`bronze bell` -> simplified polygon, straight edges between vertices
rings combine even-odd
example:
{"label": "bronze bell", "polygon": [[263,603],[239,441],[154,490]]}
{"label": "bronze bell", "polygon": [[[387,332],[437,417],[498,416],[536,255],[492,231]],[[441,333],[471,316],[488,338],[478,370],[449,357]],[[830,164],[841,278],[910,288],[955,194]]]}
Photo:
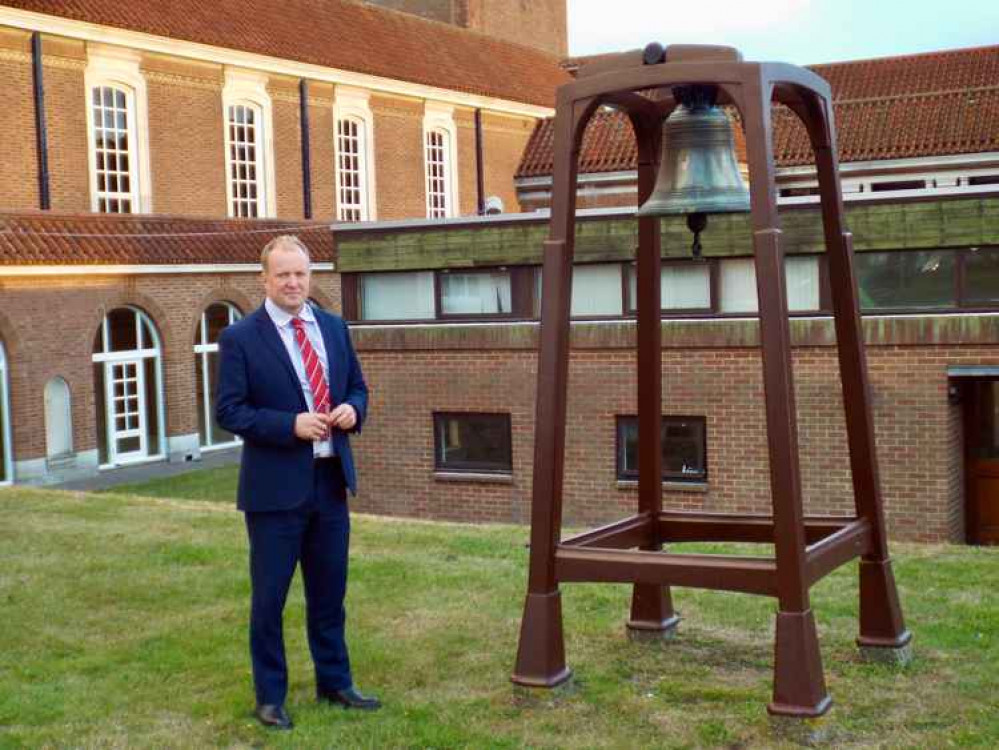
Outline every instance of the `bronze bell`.
{"label": "bronze bell", "polygon": [[696,258],[700,253],[699,233],[706,227],[706,214],[749,211],[750,207],[749,191],[742,178],[735,155],[734,141],[730,119],[716,104],[717,90],[714,86],[694,85],[673,88],[673,94],[679,105],[663,123],[661,159],[654,191],[637,212],[637,216],[655,216],[687,214],[689,227],[694,234],[693,252]]}

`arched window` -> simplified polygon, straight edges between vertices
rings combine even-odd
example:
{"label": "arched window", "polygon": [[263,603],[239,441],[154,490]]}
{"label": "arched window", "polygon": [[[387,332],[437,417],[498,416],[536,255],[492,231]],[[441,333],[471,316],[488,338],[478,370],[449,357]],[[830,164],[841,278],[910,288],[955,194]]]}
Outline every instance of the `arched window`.
{"label": "arched window", "polygon": [[48,458],[55,458],[73,453],[71,398],[69,387],[65,379],[57,376],[52,378],[46,383],[44,391],[44,411],[46,434],[46,453]]}
{"label": "arched window", "polygon": [[364,122],[353,116],[337,120],[336,158],[337,200],[338,218],[342,221],[367,221],[367,171],[365,142],[366,138]]}
{"label": "arched window", "polygon": [[447,132],[441,129],[434,129],[426,132],[426,147],[425,151],[426,173],[427,218],[445,218],[452,215],[453,200],[450,189],[451,176],[451,157],[450,140]]}
{"label": "arched window", "polygon": [[92,89],[96,191],[99,213],[132,213],[136,208],[136,181],[133,173],[134,157],[132,150],[134,139],[131,135],[133,116],[130,112],[128,92],[120,87],[101,86]]}
{"label": "arched window", "polygon": [[93,352],[100,464],[110,466],[163,457],[165,453],[165,431],[162,362],[162,349],[158,332],[149,317],[137,308],[121,307],[107,313],[95,337]]}
{"label": "arched window", "polygon": [[446,218],[458,215],[457,144],[457,130],[454,118],[454,107],[429,100],[426,104],[423,123],[425,163],[425,185],[427,218]]}
{"label": "arched window", "polygon": [[3,342],[0,340],[0,485],[9,483],[13,480],[12,462],[10,414],[7,361]]}
{"label": "arched window", "polygon": [[262,117],[260,108],[250,104],[240,103],[228,107],[228,128],[227,132],[229,175],[229,197],[230,215],[239,218],[254,218],[265,215],[265,201],[261,142],[262,138]]}
{"label": "arched window", "polygon": [[375,162],[373,114],[370,107],[370,91],[348,86],[336,85],[333,113],[336,126],[335,149],[336,206],[338,220],[346,222],[376,220]]}
{"label": "arched window", "polygon": [[200,441],[202,449],[228,446],[237,442],[237,438],[232,434],[222,429],[215,420],[214,415],[218,370],[218,339],[223,329],[241,318],[242,314],[235,306],[227,302],[219,302],[211,305],[202,313],[194,344],[195,363],[198,403],[198,417]]}
{"label": "arched window", "polygon": [[225,157],[227,180],[227,203],[229,216],[240,218],[270,217],[276,214],[274,155],[272,128],[272,101],[267,89],[267,76],[251,71],[227,68],[222,96],[225,119]]}
{"label": "arched window", "polygon": [[94,44],[88,46],[88,62],[85,74],[89,139],[88,155],[91,177],[91,205],[93,211],[103,213],[138,213],[151,211],[147,92],[145,79],[140,68],[140,55],[131,51]]}

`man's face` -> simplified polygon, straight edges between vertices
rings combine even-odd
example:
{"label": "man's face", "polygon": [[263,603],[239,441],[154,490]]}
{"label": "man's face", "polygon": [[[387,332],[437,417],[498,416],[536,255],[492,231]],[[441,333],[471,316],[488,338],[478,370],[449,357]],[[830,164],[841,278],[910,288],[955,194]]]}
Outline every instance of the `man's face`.
{"label": "man's face", "polygon": [[290,314],[297,315],[308,298],[310,283],[310,273],[309,262],[305,254],[299,249],[293,246],[279,246],[270,252],[267,261],[267,265],[262,274],[266,296],[279,307]]}

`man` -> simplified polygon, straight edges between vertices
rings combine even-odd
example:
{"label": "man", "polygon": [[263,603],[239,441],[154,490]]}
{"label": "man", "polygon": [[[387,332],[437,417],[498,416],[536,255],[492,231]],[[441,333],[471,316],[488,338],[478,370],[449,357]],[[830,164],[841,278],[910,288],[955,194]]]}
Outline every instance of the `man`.
{"label": "man", "polygon": [[364,696],[354,689],[344,635],[344,599],[347,575],[349,524],[346,487],[356,494],[356,475],[347,433],[359,431],[367,413],[367,388],[345,324],[339,317],[313,308],[308,302],[310,275],[309,251],[296,236],[280,236],[268,243],[260,256],[266,301],[259,309],[221,333],[216,418],[221,427],[244,438],[237,507],[244,512],[249,541],[252,593],[250,645],[256,696],[255,716],[266,726],[289,730],[293,724],[286,710],[287,679],[282,620],[283,608],[296,565],[301,564],[306,598],[308,640],[315,668],[317,699],[348,708],[372,710],[381,707],[377,699]]}

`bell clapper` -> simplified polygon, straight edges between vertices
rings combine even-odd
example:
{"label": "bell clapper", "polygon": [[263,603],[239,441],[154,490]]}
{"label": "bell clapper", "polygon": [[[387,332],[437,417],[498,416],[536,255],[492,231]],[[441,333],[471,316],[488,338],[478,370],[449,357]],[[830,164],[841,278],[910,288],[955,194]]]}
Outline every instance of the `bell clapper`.
{"label": "bell clapper", "polygon": [[700,240],[700,235],[707,225],[707,215],[702,212],[694,212],[687,215],[687,225],[689,230],[693,233],[694,237],[692,245],[692,252],[694,259],[700,259],[701,255],[702,247]]}

